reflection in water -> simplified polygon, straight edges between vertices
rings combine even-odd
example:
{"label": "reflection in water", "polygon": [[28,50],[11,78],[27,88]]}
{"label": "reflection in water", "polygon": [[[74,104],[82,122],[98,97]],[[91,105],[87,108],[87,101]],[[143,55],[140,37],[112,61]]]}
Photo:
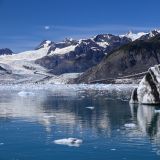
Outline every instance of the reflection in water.
{"label": "reflection in water", "polygon": [[[39,159],[42,157],[46,159],[45,152],[49,152],[52,156],[56,154],[56,159],[66,159],[66,157],[60,157],[62,148],[58,149],[53,147],[55,144],[50,143],[56,139],[76,137],[84,140],[84,144],[80,147],[80,152],[74,154],[80,154],[79,157],[72,156],[67,159],[85,159],[80,156],[82,151],[83,152],[92,159],[99,159],[100,156],[102,160],[107,158],[118,159],[136,159],[132,154],[137,155],[137,159],[142,159],[145,154],[145,159],[159,158],[158,156],[160,148],[160,114],[155,112],[156,107],[152,106],[138,105],[140,106],[129,105],[128,101],[112,99],[116,94],[112,97],[110,94],[103,92],[88,92],[82,91],[70,94],[52,93],[48,91],[35,91],[34,96],[19,97],[18,91],[6,91],[1,93],[0,102],[0,131],[1,135],[8,135],[6,141],[13,135],[7,131],[11,129],[15,136],[19,137],[21,136],[25,138],[21,143],[26,146],[30,144],[34,146],[31,141],[37,140],[36,143],[37,152],[35,151],[38,155],[36,157],[30,157],[27,159]],[[125,124],[135,124],[137,127],[127,129]],[[4,152],[0,152],[0,156],[7,151],[11,153],[12,148],[7,147]],[[18,122],[24,127],[20,133],[19,126],[15,128]],[[67,157],[71,155],[63,147],[64,153]],[[32,134],[26,142],[25,140],[28,132]],[[17,144],[14,137],[9,143]],[[20,157],[18,153],[19,149],[18,149],[12,153]],[[86,108],[91,106],[95,108],[93,110]],[[0,135],[0,141],[5,138]],[[14,159],[16,158],[11,156],[7,159]],[[33,134],[37,135],[32,139]],[[45,130],[41,131],[41,126]],[[42,135],[38,140],[38,135]],[[118,153],[114,155],[113,151]],[[45,143],[41,141],[45,139]],[[23,155],[28,154],[28,153],[23,153]],[[20,151],[24,152],[24,150]],[[72,149],[71,152],[73,154]]]}
{"label": "reflection in water", "polygon": [[142,105],[135,105],[130,104],[132,115],[133,117],[137,117],[137,121],[139,129],[142,131],[143,135],[148,136],[149,136],[153,144],[156,148],[157,149],[153,148],[157,151],[158,155],[160,152],[160,114],[157,112],[156,112],[159,108],[158,106]]}
{"label": "reflection in water", "polygon": [[[46,127],[46,131],[51,132],[52,125],[60,125],[67,126],[67,130],[71,132],[77,127],[82,134],[84,129],[90,127],[94,133],[100,132],[104,132],[108,134],[110,133],[110,122],[108,118],[108,112],[107,108],[105,108],[107,104],[105,99],[98,99],[97,96],[90,97],[79,95],[75,95],[71,97],[61,96],[57,95],[51,96],[50,93],[45,92],[39,93],[35,93],[38,95],[31,97],[32,96],[25,97],[21,97],[15,92],[14,94],[9,92],[4,95],[5,99],[1,100],[0,107],[0,117],[9,119],[18,118],[24,121],[33,122],[37,122],[41,124]],[[100,107],[94,110],[89,110],[85,107],[91,106],[98,106]],[[64,126],[63,131],[64,133],[65,128]]]}

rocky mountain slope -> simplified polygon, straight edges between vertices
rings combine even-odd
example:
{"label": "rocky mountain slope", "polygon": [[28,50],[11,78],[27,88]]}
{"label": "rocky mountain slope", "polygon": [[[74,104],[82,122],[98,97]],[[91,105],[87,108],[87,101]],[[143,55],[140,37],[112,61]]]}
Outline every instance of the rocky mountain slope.
{"label": "rocky mountain slope", "polygon": [[1,52],[3,53],[0,57],[0,83],[11,83],[15,84],[24,83],[57,83],[66,82],[70,79],[75,78],[79,75],[78,73],[82,72],[91,67],[99,63],[108,51],[109,52],[124,44],[128,43],[132,40],[124,37],[120,38],[119,36],[110,35],[106,34],[107,35],[99,35],[93,38],[86,39],[77,41],[72,39],[65,39],[64,41],[56,43],[48,40],[43,41],[35,50],[27,51],[15,54],[12,54],[8,52]]}
{"label": "rocky mountain slope", "polygon": [[[14,54],[10,50],[6,49],[1,50],[0,61],[0,83],[10,83],[14,84],[25,83],[60,83],[62,82],[67,83],[69,79],[76,79],[75,83],[84,82],[89,82],[90,80],[94,80],[108,77],[112,78],[116,78],[119,76],[124,76],[133,73],[142,72],[151,65],[155,62],[159,63],[159,58],[156,57],[158,51],[159,53],[159,45],[157,41],[157,37],[154,36],[160,33],[158,31],[154,31],[149,33],[145,33],[141,32],[136,34],[129,32],[128,34],[119,36],[110,34],[101,34],[91,38],[78,40],[66,39],[61,42],[54,42],[47,40],[44,41],[38,46],[33,50]],[[82,72],[85,72],[82,76],[81,74]],[[80,76],[78,80],[76,76]],[[147,51],[147,54],[142,53]],[[87,72],[84,71],[88,70]]]}
{"label": "rocky mountain slope", "polygon": [[74,81],[77,83],[92,83],[97,82],[103,80],[104,83],[106,79],[116,79],[121,77],[125,77],[131,75],[140,74],[147,71],[149,67],[153,66],[160,63],[160,36],[159,32],[155,31],[153,31],[151,35],[151,33],[144,35],[139,39],[126,45],[124,45],[115,51],[111,52],[107,55],[104,58],[97,66],[93,67],[87,71]]}
{"label": "rocky mountain slope", "polygon": [[3,55],[12,55],[13,53],[13,51],[7,48],[2,48],[4,49],[0,49],[0,56]]}
{"label": "rocky mountain slope", "polygon": [[[121,46],[125,44],[127,44],[132,41],[131,40],[130,38],[122,37],[109,34],[101,34],[103,35],[98,35],[93,38],[85,39],[77,41],[75,40],[70,39],[66,39],[65,41],[59,43],[49,42],[50,48],[47,54],[47,55],[42,58],[36,60],[35,62],[40,65],[50,70],[50,74],[51,73],[58,75],[65,73],[73,73],[71,72],[77,73],[86,71],[88,69],[93,66],[97,65],[103,58],[106,54]],[[42,44],[39,46],[43,46],[43,42]]]}

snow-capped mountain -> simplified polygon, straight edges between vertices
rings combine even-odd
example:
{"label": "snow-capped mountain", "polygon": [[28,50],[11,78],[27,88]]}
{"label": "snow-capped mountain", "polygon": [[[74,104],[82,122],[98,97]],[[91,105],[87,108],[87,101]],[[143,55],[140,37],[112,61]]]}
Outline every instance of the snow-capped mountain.
{"label": "snow-capped mountain", "polygon": [[40,59],[36,60],[36,63],[50,70],[50,73],[56,74],[60,74],[74,72],[78,73],[83,72],[91,67],[96,65],[102,60],[105,55],[111,51],[112,51],[125,44],[127,44],[132,41],[130,39],[125,37],[121,37],[109,34],[102,34],[88,39],[82,39],[78,41],[72,39],[68,39],[62,42],[56,43],[50,43],[52,44],[46,56]]}
{"label": "snow-capped mountain", "polygon": [[155,30],[148,33],[141,32],[136,34],[131,32],[125,35],[120,35],[120,36],[109,34],[102,34],[92,37],[92,38],[76,40],[72,39],[66,39],[60,42],[54,42],[49,40],[45,40],[37,46],[35,50],[22,52],[17,54],[13,54],[10,50],[6,49],[0,50],[0,56],[0,75],[1,73],[0,80],[1,82],[7,79],[8,83],[15,82],[13,83],[42,82],[49,79],[55,78],[55,75],[70,73],[79,73],[84,72],[90,68],[99,64],[104,57],[108,54],[112,52],[122,46],[129,44],[138,39],[143,40],[147,40],[155,36],[160,33],[159,31]]}
{"label": "snow-capped mountain", "polygon": [[155,30],[148,32],[142,32],[134,33],[131,31],[126,34],[122,35],[119,36],[121,37],[125,37],[129,38],[133,41],[140,39],[141,40],[146,40],[151,38],[155,36],[160,33],[160,30],[155,29]]}
{"label": "snow-capped mountain", "polygon": [[155,30],[151,31],[148,33],[144,35],[139,38],[141,40],[148,40],[153,37],[154,37],[159,34],[160,34],[160,30]]}
{"label": "snow-capped mountain", "polygon": [[43,79],[45,76],[46,78],[47,70],[39,65],[35,64],[35,60],[38,58],[40,58],[44,57],[47,53],[49,49],[49,47],[48,46],[44,46],[44,47],[37,50],[27,51],[16,54],[8,55],[1,55],[0,58],[0,81],[1,83],[5,82],[6,83],[10,83],[37,82],[37,80]]}
{"label": "snow-capped mountain", "polygon": [[[108,54],[97,66],[93,67],[88,70],[78,78],[75,82],[78,83],[92,83],[103,82],[101,81],[108,83],[108,82],[117,83],[125,83],[123,82],[125,81],[121,79],[126,79],[126,83],[128,83],[129,82],[131,78],[136,80],[142,77],[146,72],[149,68],[157,64],[160,64],[160,35],[156,32],[152,32],[152,34],[150,33],[146,34],[145,37],[141,37],[135,41],[133,42],[123,46],[116,50]],[[116,80],[119,79],[119,81]]]}
{"label": "snow-capped mountain", "polygon": [[36,50],[43,48],[49,47],[55,43],[49,40],[45,40],[41,42],[35,49]]}
{"label": "snow-capped mountain", "polygon": [[147,33],[144,32],[134,33],[131,31],[128,32],[128,33],[124,35],[120,35],[120,37],[125,37],[131,39],[133,41],[134,41],[147,34]]}

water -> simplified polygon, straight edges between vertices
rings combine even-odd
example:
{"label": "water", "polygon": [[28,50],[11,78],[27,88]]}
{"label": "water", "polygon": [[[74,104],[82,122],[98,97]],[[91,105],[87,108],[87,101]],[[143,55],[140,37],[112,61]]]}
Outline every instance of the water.
{"label": "water", "polygon": [[[160,159],[160,113],[157,112],[158,108],[154,106],[130,106],[127,100],[129,96],[129,94],[111,92],[109,91],[82,91],[55,92],[47,90],[31,91],[34,94],[22,94],[22,92],[17,90],[11,91],[8,90],[4,91],[0,91],[1,96],[0,99],[0,160],[70,160],[128,160],[143,159],[148,160],[155,159]],[[71,137],[83,140],[83,143],[79,146],[72,146],[55,144],[53,140],[61,139]]]}

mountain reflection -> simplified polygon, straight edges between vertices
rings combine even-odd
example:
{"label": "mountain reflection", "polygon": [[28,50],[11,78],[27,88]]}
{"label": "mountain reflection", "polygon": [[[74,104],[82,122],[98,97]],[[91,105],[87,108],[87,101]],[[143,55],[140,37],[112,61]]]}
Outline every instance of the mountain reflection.
{"label": "mountain reflection", "polygon": [[[124,123],[136,123],[138,128],[135,132],[136,134],[148,136],[153,140],[158,137],[160,138],[160,114],[156,112],[157,107],[151,106],[142,105],[136,106],[132,105],[129,106],[127,101],[116,100],[112,100],[108,99],[105,95],[101,94],[98,95],[94,93],[89,95],[89,94],[84,95],[80,94],[70,95],[66,96],[62,96],[58,94],[53,95],[50,93],[44,91],[35,94],[35,96],[22,97],[18,96],[17,92],[5,92],[1,94],[0,103],[0,121],[5,119],[8,121],[13,119],[17,119],[22,120],[33,123],[37,123],[41,124],[45,127],[47,132],[49,132],[52,130],[52,126],[56,125],[62,127],[63,133],[66,130],[72,132],[76,127],[83,134],[84,131],[90,129],[91,132],[95,134],[111,135],[114,129],[120,129],[124,130]],[[94,110],[87,109],[88,106],[93,106]],[[132,134],[134,133],[132,129]]]}
{"label": "mountain reflection", "polygon": [[149,136],[149,137],[152,143],[153,142],[155,149],[159,155],[160,151],[160,114],[159,112],[160,108],[159,106],[141,105],[130,105],[132,114],[133,117],[137,119],[137,123],[140,130],[143,134],[145,136]]}
{"label": "mountain reflection", "polygon": [[139,128],[143,133],[143,134],[147,135],[151,138],[155,137],[155,136],[160,134],[160,114],[156,111],[160,109],[158,106],[142,105],[130,105],[131,109],[132,116],[137,119],[138,126]]}
{"label": "mountain reflection", "polygon": [[[52,126],[55,125],[63,126],[63,131],[66,128],[71,131],[78,127],[79,131],[83,133],[83,131],[89,128],[93,133],[98,134],[111,135],[111,129],[114,125],[121,126],[125,121],[123,116],[130,117],[130,109],[125,107],[124,102],[119,101],[120,103],[118,106],[116,101],[106,99],[106,97],[102,94],[96,94],[94,93],[89,95],[88,93],[84,95],[85,93],[66,96],[62,96],[59,94],[52,95],[51,93],[45,92],[37,93],[33,96],[22,97],[18,96],[18,92],[6,92],[1,94],[0,103],[0,117],[4,119],[11,120],[17,118],[20,120],[24,120],[29,122],[38,123],[42,124],[46,129],[47,131],[51,131]],[[94,110],[86,109],[90,106],[94,106]],[[120,104],[121,106],[121,110],[118,110]]]}
{"label": "mountain reflection", "polygon": [[[114,95],[102,92],[85,91],[66,93],[47,91],[49,90],[38,90],[32,92],[35,93],[28,96],[19,96],[19,91],[0,91],[0,116],[1,140],[6,145],[11,142],[16,146],[18,146],[14,140],[20,138],[20,142],[24,144],[33,142],[39,145],[40,142],[42,146],[51,147],[51,152],[59,146],[54,147],[53,140],[73,137],[84,140],[82,148],[86,146],[90,148],[94,147],[92,154],[95,153],[95,149],[100,150],[100,155],[103,148],[105,153],[108,151],[117,151],[117,155],[120,153],[131,155],[138,152],[144,156],[145,154],[159,156],[160,152],[160,113],[156,110],[158,110],[157,106],[137,105],[129,105],[129,101],[124,101],[124,96],[120,99],[114,98],[120,94],[116,93],[113,93]],[[29,137],[33,135],[33,139]],[[8,142],[5,142],[7,138]],[[38,149],[38,154],[40,153]]]}

